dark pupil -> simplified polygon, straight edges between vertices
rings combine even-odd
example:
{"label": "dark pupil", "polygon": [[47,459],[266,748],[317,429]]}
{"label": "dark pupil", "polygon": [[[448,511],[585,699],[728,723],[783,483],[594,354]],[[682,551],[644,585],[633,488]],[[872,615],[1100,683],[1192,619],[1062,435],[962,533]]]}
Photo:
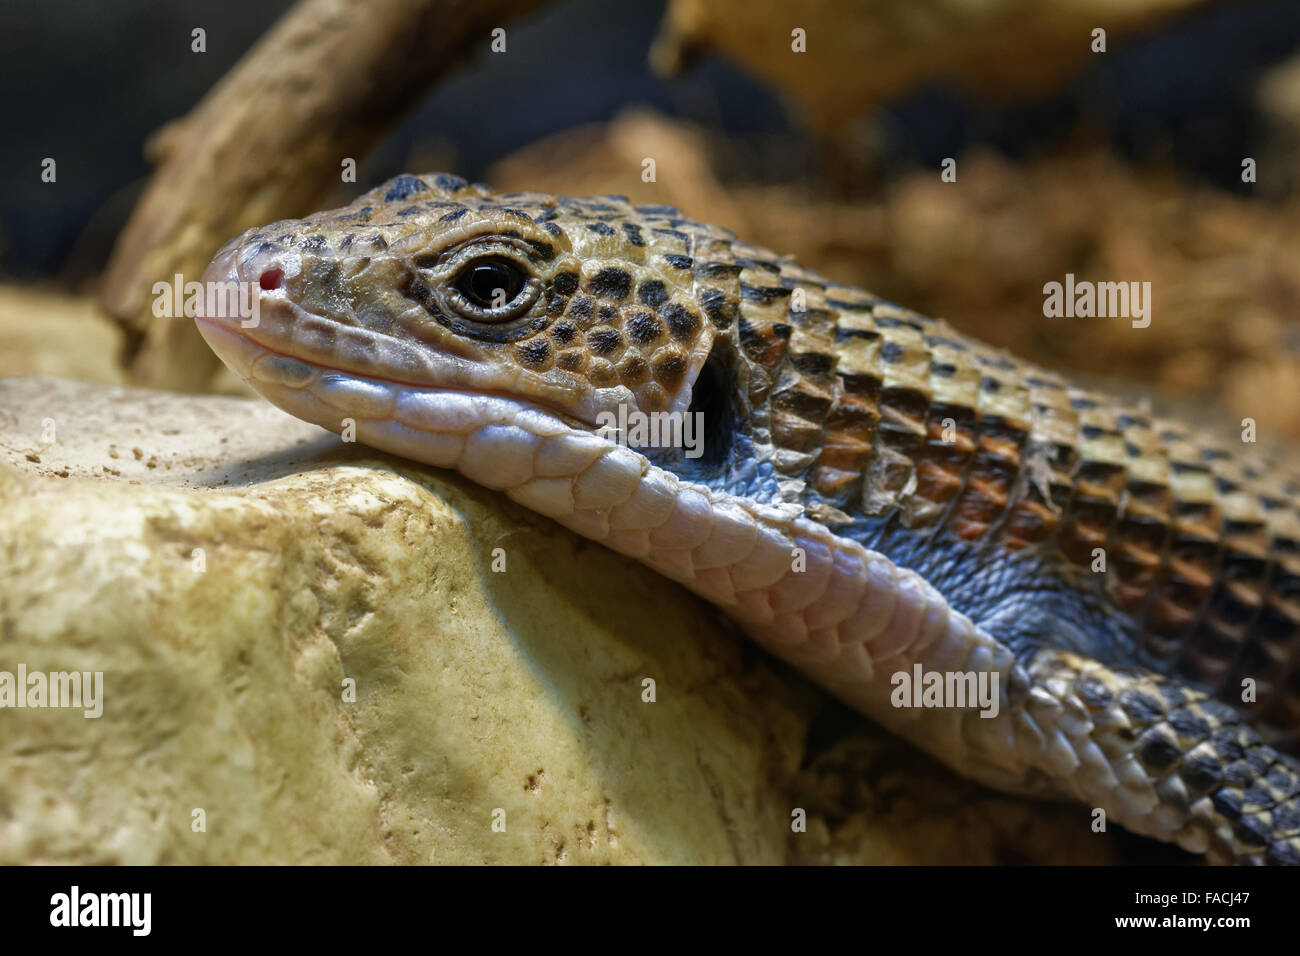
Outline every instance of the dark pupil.
{"label": "dark pupil", "polygon": [[517,294],[522,284],[518,272],[507,264],[499,262],[487,262],[474,265],[462,283],[462,290],[470,300],[481,306],[492,307],[498,290],[503,290],[505,301],[501,304],[509,303]]}

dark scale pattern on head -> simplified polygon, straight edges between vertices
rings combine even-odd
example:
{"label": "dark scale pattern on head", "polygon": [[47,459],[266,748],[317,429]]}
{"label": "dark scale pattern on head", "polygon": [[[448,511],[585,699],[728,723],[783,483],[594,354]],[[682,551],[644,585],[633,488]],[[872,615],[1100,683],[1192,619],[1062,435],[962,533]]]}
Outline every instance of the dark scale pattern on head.
{"label": "dark scale pattern on head", "polygon": [[658,318],[651,313],[642,311],[634,313],[628,320],[628,332],[631,339],[638,344],[644,345],[655,341],[663,335],[663,327]]}
{"label": "dark scale pattern on head", "polygon": [[661,308],[660,313],[667,322],[670,333],[675,340],[688,340],[693,337],[700,327],[699,317],[688,309],[680,305],[670,304]]}
{"label": "dark scale pattern on head", "polygon": [[686,371],[686,357],[679,352],[663,349],[656,353],[653,366],[656,380],[667,387],[675,387],[681,383]]}
{"label": "dark scale pattern on head", "polygon": [[550,357],[551,351],[546,339],[538,337],[527,341],[518,348],[520,359],[526,366],[536,369],[546,365]]}
{"label": "dark scale pattern on head", "polygon": [[580,295],[572,299],[567,313],[572,317],[579,320],[590,319],[593,313],[594,304],[594,300],[588,296]]}
{"label": "dark scale pattern on head", "polygon": [[649,381],[649,368],[645,360],[637,353],[630,351],[618,365],[618,369],[621,380],[626,384],[632,387],[644,384]]}
{"label": "dark scale pattern on head", "polygon": [[626,270],[618,268],[606,268],[601,270],[590,279],[587,288],[590,293],[599,298],[617,301],[621,301],[627,297],[631,288],[632,280],[631,276]]}
{"label": "dark scale pattern on head", "polygon": [[587,366],[588,355],[585,349],[569,349],[557,354],[556,362],[559,367],[568,371],[578,373],[582,372]]}
{"label": "dark scale pattern on head", "polygon": [[426,192],[430,189],[424,181],[412,176],[404,175],[396,178],[391,184],[384,195],[384,202],[395,202],[407,199],[422,193]]}
{"label": "dark scale pattern on head", "polygon": [[553,280],[553,286],[556,291],[564,295],[570,295],[577,290],[578,284],[578,277],[576,273],[570,272],[561,272],[556,275]]}
{"label": "dark scale pattern on head", "polygon": [[588,333],[586,341],[593,354],[605,357],[609,357],[618,350],[621,344],[621,336],[615,329],[608,327],[599,327]]}
{"label": "dark scale pattern on head", "polygon": [[668,301],[668,293],[662,280],[655,279],[644,282],[639,286],[637,296],[639,302],[652,308],[657,308]]}
{"label": "dark scale pattern on head", "polygon": [[460,177],[448,174],[437,174],[431,180],[439,189],[449,193],[455,192],[464,189],[469,185],[467,181]]}

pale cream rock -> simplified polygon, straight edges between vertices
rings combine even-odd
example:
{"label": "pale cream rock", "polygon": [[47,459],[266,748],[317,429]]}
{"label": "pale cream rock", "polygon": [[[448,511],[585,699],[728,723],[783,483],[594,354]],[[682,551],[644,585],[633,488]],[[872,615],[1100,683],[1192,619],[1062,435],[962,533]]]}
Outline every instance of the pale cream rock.
{"label": "pale cream rock", "polygon": [[[667,863],[1107,861],[1115,851],[1109,837],[1092,834],[1083,808],[1045,808],[989,794],[853,718],[803,772],[805,740],[824,697],[723,625],[715,611],[665,579],[463,479],[349,445],[260,401],[142,391],[47,379],[0,379],[0,669],[103,671],[103,717],[87,720],[78,709],[0,709],[0,863]],[[809,809],[809,832],[790,834],[791,810]],[[892,755],[882,769],[859,759],[862,746]],[[642,701],[645,678],[655,680],[655,703]],[[493,832],[495,811],[504,811],[505,832]]]}

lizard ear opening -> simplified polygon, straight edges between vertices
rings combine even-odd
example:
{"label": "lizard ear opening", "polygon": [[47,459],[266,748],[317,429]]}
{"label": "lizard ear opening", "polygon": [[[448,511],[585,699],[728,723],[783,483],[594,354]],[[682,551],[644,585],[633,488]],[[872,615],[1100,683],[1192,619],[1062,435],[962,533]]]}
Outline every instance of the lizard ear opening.
{"label": "lizard ear opening", "polygon": [[697,424],[697,433],[703,435],[699,456],[689,460],[702,476],[712,474],[724,467],[729,458],[733,442],[735,425],[735,412],[732,402],[732,376],[721,351],[716,348],[706,361],[692,385],[692,397],[688,412]]}

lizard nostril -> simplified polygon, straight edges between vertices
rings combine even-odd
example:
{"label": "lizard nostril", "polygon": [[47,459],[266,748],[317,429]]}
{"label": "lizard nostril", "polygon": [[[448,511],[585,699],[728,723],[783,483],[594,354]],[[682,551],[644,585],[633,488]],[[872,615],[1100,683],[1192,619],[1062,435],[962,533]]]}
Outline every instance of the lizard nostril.
{"label": "lizard nostril", "polygon": [[259,281],[261,289],[268,291],[280,288],[283,281],[283,271],[277,267],[263,272]]}

